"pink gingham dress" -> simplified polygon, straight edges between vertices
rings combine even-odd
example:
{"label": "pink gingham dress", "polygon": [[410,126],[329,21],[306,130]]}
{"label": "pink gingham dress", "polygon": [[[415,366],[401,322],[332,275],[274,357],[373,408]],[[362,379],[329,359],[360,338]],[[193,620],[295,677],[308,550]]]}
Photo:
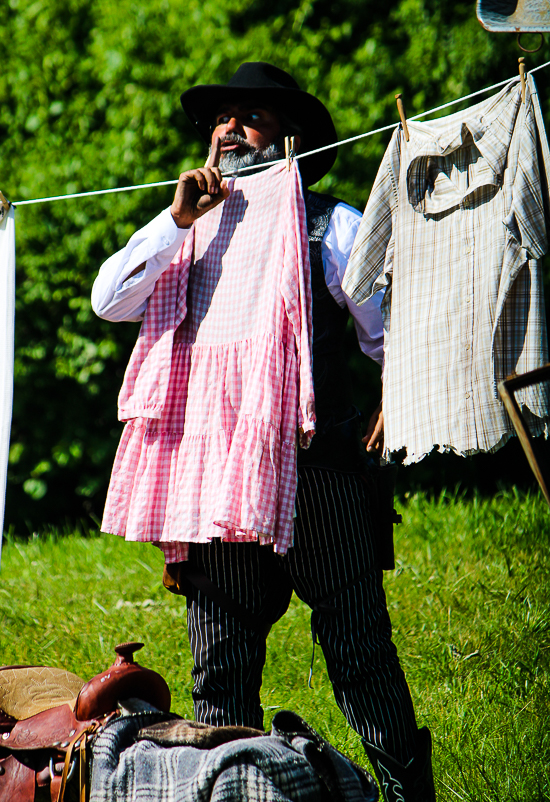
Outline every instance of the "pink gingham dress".
{"label": "pink gingham dress", "polygon": [[167,563],[187,558],[189,542],[206,543],[216,536],[229,541],[261,540],[272,543],[276,552],[285,553],[293,539],[293,514],[297,480],[296,465],[297,431],[301,431],[301,445],[308,447],[315,425],[311,354],[311,299],[309,253],[304,200],[297,165],[277,165],[256,176],[232,179],[231,196],[195,223],[169,268],[159,279],[151,296],[138,340],[131,357],[119,398],[119,419],[127,421],[115,460],[101,529],[133,541],[151,541],[163,549]]}

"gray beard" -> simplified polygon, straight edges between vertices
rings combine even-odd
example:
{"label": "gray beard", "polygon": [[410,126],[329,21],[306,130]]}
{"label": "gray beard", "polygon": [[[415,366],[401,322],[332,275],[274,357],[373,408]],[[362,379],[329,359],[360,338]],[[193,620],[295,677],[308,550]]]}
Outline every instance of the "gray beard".
{"label": "gray beard", "polygon": [[[265,165],[284,156],[284,147],[282,138],[278,137],[277,139],[265,148],[261,149],[252,148],[242,155],[238,155],[233,152],[223,153],[220,159],[219,168],[222,173],[235,173],[246,167]],[[245,174],[249,175],[255,173],[255,170],[250,170]]]}

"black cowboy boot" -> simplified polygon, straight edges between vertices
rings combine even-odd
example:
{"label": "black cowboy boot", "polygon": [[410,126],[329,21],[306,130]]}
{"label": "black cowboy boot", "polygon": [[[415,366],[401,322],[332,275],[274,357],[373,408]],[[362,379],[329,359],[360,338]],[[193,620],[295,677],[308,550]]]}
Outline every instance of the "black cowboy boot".
{"label": "black cowboy boot", "polygon": [[382,750],[363,740],[364,747],[382,791],[385,802],[435,802],[435,792],[431,762],[431,736],[428,727],[418,730],[415,752],[408,764],[403,765]]}

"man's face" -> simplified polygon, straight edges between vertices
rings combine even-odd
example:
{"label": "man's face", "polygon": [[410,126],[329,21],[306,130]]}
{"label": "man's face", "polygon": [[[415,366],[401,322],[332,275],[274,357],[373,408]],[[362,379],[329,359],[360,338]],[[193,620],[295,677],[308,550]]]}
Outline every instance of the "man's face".
{"label": "man's face", "polygon": [[212,136],[212,142],[216,136],[221,139],[221,157],[219,166],[222,171],[232,171],[247,166],[269,162],[284,155],[284,146],[281,139],[281,127],[277,113],[268,107],[257,106],[251,103],[227,103],[220,107],[216,116]]}
{"label": "man's face", "polygon": [[[216,116],[213,137],[218,136],[222,141],[222,153],[233,152],[242,156],[248,149],[263,149],[270,145],[280,133],[281,128],[277,114],[268,107],[257,106],[249,103],[241,103],[231,104],[227,103],[220,107]],[[229,142],[231,136],[235,134],[248,142],[248,147],[242,144]],[[225,145],[224,139],[229,139]]]}

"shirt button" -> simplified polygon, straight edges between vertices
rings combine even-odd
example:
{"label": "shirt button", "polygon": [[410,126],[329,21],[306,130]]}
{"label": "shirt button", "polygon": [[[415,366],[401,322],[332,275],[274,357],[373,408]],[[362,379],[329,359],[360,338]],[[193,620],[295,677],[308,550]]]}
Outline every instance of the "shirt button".
{"label": "shirt button", "polygon": [[467,256],[468,255],[472,253],[473,249],[472,247],[469,247],[464,250],[464,252]]}
{"label": "shirt button", "polygon": [[465,399],[469,399],[470,398],[470,394],[468,393],[465,394]]}
{"label": "shirt button", "polygon": [[470,346],[471,347],[468,343],[466,346],[466,350],[470,350]]}
{"label": "shirt button", "polygon": [[165,247],[168,247],[170,244],[170,240],[166,237],[162,237],[162,241]]}

